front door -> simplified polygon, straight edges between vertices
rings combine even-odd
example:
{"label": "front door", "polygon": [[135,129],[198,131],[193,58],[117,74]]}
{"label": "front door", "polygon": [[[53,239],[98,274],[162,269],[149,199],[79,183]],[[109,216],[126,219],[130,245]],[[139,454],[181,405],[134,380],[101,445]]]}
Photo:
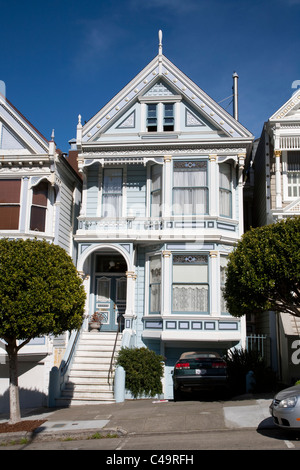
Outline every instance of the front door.
{"label": "front door", "polygon": [[116,276],[105,275],[96,277],[95,311],[103,313],[105,318],[100,331],[116,331],[118,326],[118,321],[120,321],[120,328],[122,331],[124,322],[123,316],[125,312],[126,304],[126,291],[127,281],[125,276]]}

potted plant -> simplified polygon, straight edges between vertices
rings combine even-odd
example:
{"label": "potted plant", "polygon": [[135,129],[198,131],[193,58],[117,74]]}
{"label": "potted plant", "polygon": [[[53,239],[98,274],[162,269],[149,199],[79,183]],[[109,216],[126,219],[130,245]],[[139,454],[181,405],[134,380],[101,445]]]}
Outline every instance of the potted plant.
{"label": "potted plant", "polygon": [[103,322],[107,319],[106,318],[105,314],[95,311],[97,312],[92,313],[94,314],[90,317],[89,322],[89,330],[92,331],[99,331]]}

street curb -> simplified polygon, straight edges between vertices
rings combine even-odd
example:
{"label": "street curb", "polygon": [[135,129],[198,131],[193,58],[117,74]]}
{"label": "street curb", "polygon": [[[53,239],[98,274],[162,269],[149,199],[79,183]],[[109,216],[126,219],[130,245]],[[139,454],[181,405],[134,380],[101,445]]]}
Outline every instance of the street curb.
{"label": "street curb", "polygon": [[112,438],[112,436],[123,437],[128,434],[127,431],[121,428],[108,428],[106,429],[92,428],[84,430],[64,431],[47,431],[37,429],[32,432],[21,432],[23,431],[18,432],[4,433],[0,434],[0,446],[3,445],[10,444],[16,441],[19,443],[23,440],[30,441],[55,441],[59,440],[72,439],[76,440],[81,439],[93,439],[93,435],[97,434],[101,438]]}

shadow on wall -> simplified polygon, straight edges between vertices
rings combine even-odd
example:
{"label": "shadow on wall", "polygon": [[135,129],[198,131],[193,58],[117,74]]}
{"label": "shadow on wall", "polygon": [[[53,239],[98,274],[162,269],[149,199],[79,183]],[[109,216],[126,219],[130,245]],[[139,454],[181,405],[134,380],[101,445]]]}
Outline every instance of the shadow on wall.
{"label": "shadow on wall", "polygon": [[[21,412],[22,414],[22,409],[36,407],[43,407],[47,406],[47,398],[46,394],[36,389],[26,389],[19,387],[20,404]],[[9,391],[8,389],[4,394],[0,396],[0,413],[9,413],[10,406],[9,401]]]}

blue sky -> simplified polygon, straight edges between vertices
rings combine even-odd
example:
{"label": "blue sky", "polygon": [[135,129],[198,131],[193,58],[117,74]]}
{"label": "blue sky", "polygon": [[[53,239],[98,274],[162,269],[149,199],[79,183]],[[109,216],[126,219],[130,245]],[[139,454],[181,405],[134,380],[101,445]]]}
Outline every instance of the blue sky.
{"label": "blue sky", "polygon": [[293,82],[300,79],[299,36],[300,0],[148,0],[26,0],[0,0],[1,26],[0,30],[1,58],[0,78],[5,84],[7,97],[48,140],[54,127],[57,146],[65,153],[69,148],[68,141],[76,136],[77,115],[81,113],[83,122],[88,120],[95,114],[158,54],[158,29],[163,30],[163,53],[204,91],[232,114],[230,99],[222,101],[232,94],[232,75],[235,70],[239,76],[239,120],[257,139],[260,135],[263,123],[290,98],[294,90],[292,86]]}

